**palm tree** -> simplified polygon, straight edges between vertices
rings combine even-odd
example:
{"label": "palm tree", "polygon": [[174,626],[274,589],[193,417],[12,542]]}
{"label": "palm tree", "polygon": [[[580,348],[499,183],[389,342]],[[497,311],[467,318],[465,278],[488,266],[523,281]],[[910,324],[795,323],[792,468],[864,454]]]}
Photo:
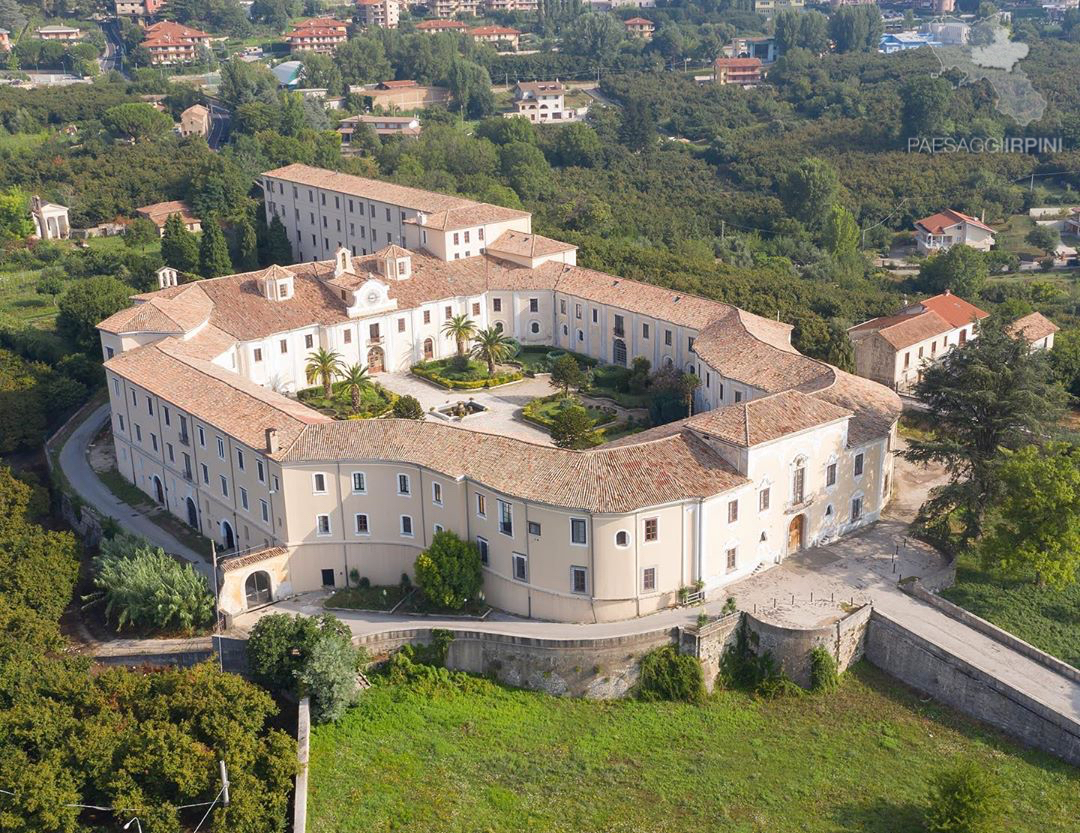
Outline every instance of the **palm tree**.
{"label": "palm tree", "polygon": [[332,396],[332,384],[334,377],[342,374],[344,369],[340,354],[320,347],[317,351],[310,352],[305,369],[307,382],[313,385],[317,380],[321,381],[325,398],[329,400]]}
{"label": "palm tree", "polygon": [[693,416],[693,401],[695,392],[701,385],[701,380],[696,374],[688,372],[682,374],[679,379],[679,387],[687,407],[688,416]]}
{"label": "palm tree", "polygon": [[368,375],[368,369],[358,363],[350,366],[342,373],[342,379],[346,385],[350,395],[352,407],[354,412],[359,410],[361,395],[362,391],[372,387],[374,383]]}
{"label": "palm tree", "polygon": [[505,359],[511,354],[513,347],[510,339],[494,326],[486,329],[478,330],[474,338],[474,342],[471,352],[474,357],[487,363],[489,377],[494,376],[496,363]]}
{"label": "palm tree", "polygon": [[464,356],[466,343],[476,335],[477,331],[476,324],[464,313],[453,317],[443,324],[442,333],[446,336],[452,337],[456,340],[457,355],[460,357]]}

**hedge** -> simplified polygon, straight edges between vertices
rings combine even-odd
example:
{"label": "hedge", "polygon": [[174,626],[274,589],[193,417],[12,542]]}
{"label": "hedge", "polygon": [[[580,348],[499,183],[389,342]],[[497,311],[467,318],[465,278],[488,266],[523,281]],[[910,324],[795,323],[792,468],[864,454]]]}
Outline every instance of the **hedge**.
{"label": "hedge", "polygon": [[522,379],[524,374],[518,370],[496,374],[495,376],[474,380],[454,380],[440,374],[436,371],[422,364],[417,364],[410,369],[412,373],[449,389],[464,390],[473,390],[498,386]]}

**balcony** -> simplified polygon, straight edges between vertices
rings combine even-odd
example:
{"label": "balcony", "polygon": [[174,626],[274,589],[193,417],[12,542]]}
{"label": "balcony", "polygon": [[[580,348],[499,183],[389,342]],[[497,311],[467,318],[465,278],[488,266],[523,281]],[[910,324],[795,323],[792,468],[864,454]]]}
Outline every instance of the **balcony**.
{"label": "balcony", "polygon": [[792,500],[785,508],[785,514],[796,514],[804,511],[814,504],[814,496],[806,496],[798,500]]}
{"label": "balcony", "polygon": [[367,346],[375,346],[382,345],[384,341],[383,337],[381,335],[377,336],[369,337],[366,342]]}

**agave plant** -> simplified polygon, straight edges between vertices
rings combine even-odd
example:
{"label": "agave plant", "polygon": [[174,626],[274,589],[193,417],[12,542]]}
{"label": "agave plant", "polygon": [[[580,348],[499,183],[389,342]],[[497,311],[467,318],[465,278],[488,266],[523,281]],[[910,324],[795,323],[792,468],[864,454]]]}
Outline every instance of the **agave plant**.
{"label": "agave plant", "polygon": [[321,382],[323,389],[324,397],[329,400],[332,396],[332,385],[334,377],[342,375],[344,368],[340,354],[321,347],[309,354],[305,369],[308,384],[313,384],[317,381]]}

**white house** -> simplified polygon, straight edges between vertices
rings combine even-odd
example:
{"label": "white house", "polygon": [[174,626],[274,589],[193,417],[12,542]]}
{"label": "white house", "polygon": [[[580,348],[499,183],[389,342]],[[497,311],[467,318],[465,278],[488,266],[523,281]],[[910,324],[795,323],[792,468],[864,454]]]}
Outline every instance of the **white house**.
{"label": "white house", "polygon": [[951,209],[945,210],[915,222],[917,248],[920,253],[927,254],[945,251],[958,244],[963,244],[982,251],[989,251],[995,243],[994,230],[978,219]]}

